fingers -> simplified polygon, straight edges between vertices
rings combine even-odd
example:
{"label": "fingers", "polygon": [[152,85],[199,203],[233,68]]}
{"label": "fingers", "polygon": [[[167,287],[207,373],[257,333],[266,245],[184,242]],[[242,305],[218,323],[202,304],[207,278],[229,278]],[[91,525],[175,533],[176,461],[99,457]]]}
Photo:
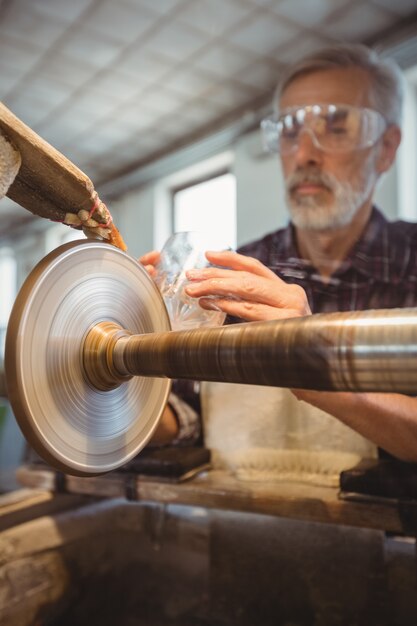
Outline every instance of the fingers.
{"label": "fingers", "polygon": [[156,250],[154,250],[143,255],[138,259],[140,263],[146,266],[149,265],[155,266],[159,261],[160,259],[160,252]]}
{"label": "fingers", "polygon": [[[213,268],[209,270],[203,270],[207,273],[204,279],[193,282],[185,287],[185,291],[190,297],[219,296],[228,296],[232,298],[243,299],[249,301],[259,301],[260,299],[264,302],[270,302],[270,292],[267,281],[244,272],[236,272],[228,270],[217,270]],[[190,271],[186,276],[189,277]]]}
{"label": "fingers", "polygon": [[206,251],[206,257],[212,264],[221,266],[230,269],[250,272],[256,275],[267,277],[276,276],[273,272],[257,259],[234,252],[230,251]]}
{"label": "fingers", "polygon": [[[198,303],[202,308],[210,310],[221,310],[231,316],[239,318],[249,322],[252,321],[264,321],[276,319],[285,319],[302,316],[301,309],[282,308],[282,309],[275,307],[253,302],[235,300],[218,298],[201,298]],[[309,314],[305,311],[305,315]]]}
{"label": "fingers", "polygon": [[203,297],[209,295],[230,296],[251,301],[261,300],[263,302],[271,304],[275,303],[275,296],[271,296],[271,280],[276,288],[281,285],[283,289],[287,285],[272,271],[255,258],[249,257],[230,251],[217,252],[207,251],[206,258],[216,266],[199,269],[193,269],[186,272],[187,279],[192,283],[185,290],[190,297]]}
{"label": "fingers", "polygon": [[158,263],[160,259],[160,252],[155,250],[142,255],[138,260],[144,266],[146,270],[153,279],[156,275],[156,271],[155,267]]}
{"label": "fingers", "polygon": [[197,270],[204,273],[206,277],[202,280],[198,280],[194,271],[187,272],[187,279],[191,273],[193,282],[185,287],[185,292],[191,297],[203,298],[207,296],[217,296],[226,298],[230,300],[239,300],[248,303],[257,303],[279,308],[299,309],[302,314],[308,314],[308,306],[305,292],[299,286],[286,284],[273,273],[266,278],[242,271],[221,270],[212,268],[205,270]]}
{"label": "fingers", "polygon": [[[185,287],[185,292],[191,297],[199,298],[202,308],[219,308],[229,315],[236,316],[248,321],[268,319],[276,319],[310,315],[311,312],[305,291],[300,286],[286,283],[280,279],[272,272],[266,277],[243,271],[226,270],[215,268],[211,268],[203,270],[193,271],[188,272],[194,282]],[[199,279],[202,273],[203,277]]]}
{"label": "fingers", "polygon": [[152,265],[144,265],[145,270],[147,271],[151,278],[155,279],[157,272],[154,266]]}

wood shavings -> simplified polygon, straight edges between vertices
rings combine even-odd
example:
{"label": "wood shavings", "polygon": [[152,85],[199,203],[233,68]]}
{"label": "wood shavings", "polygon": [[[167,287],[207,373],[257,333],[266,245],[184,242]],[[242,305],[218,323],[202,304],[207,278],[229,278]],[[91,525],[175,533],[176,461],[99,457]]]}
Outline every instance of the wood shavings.
{"label": "wood shavings", "polygon": [[93,205],[90,211],[83,209],[79,210],[78,213],[73,213],[67,212],[62,222],[74,228],[82,229],[86,237],[94,239],[103,239],[125,251],[127,247],[117,228],[115,227],[110,213],[105,204],[99,198],[97,192],[93,192],[92,199]]}
{"label": "wood shavings", "polygon": [[69,225],[75,227],[81,227],[82,222],[81,221],[79,217],[74,213],[66,213],[65,217],[63,221],[64,224]]}

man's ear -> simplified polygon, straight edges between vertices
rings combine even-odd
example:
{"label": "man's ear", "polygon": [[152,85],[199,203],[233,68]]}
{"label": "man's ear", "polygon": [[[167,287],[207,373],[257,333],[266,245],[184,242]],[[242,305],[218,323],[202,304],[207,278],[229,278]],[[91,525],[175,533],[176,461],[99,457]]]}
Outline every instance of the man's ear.
{"label": "man's ear", "polygon": [[395,159],[396,153],[401,140],[401,129],[395,125],[391,125],[386,130],[382,136],[380,142],[379,152],[377,160],[377,168],[379,173],[381,174],[389,170]]}

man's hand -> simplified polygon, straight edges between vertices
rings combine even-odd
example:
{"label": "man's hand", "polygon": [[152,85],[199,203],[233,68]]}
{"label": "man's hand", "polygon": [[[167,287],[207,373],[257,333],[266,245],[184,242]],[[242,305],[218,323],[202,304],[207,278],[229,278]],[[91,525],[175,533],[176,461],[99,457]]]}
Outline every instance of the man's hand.
{"label": "man's hand", "polygon": [[155,250],[150,252],[149,252],[142,256],[138,259],[141,264],[144,265],[145,269],[147,270],[151,277],[154,277],[156,271],[155,267],[158,263],[160,259],[160,252]]}
{"label": "man's hand", "polygon": [[297,285],[290,285],[284,282],[269,269],[256,259],[232,252],[207,252],[206,257],[213,264],[220,267],[213,267],[195,270],[189,270],[186,275],[191,284],[184,289],[189,296],[199,298],[200,307],[208,309],[220,309],[230,315],[249,321],[271,320],[310,315],[311,311],[304,290]]}
{"label": "man's hand", "polygon": [[157,427],[148,445],[153,446],[159,446],[169,444],[177,437],[179,430],[178,422],[170,406],[167,404],[161,417]]}

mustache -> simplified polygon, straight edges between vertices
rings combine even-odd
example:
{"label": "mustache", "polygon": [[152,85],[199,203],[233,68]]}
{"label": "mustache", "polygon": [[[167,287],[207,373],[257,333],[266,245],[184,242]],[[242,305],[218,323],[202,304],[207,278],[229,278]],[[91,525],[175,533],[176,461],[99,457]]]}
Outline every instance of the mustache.
{"label": "mustache", "polygon": [[334,176],[324,173],[318,170],[306,169],[299,169],[289,176],[286,182],[286,188],[288,192],[292,192],[298,185],[305,183],[310,183],[323,185],[334,192],[339,183]]}

